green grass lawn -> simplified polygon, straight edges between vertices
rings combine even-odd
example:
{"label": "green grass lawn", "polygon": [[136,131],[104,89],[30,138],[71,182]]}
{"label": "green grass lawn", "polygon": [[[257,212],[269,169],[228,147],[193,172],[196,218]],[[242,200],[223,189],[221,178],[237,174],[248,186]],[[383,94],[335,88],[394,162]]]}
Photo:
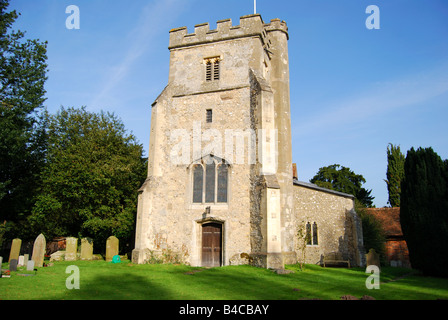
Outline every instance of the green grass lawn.
{"label": "green grass lawn", "polygon": [[[303,272],[294,265],[286,266],[296,273],[278,275],[269,270],[246,266],[231,266],[207,269],[178,265],[135,265],[127,261],[116,264],[108,263],[104,261],[77,261],[75,262],[55,262],[53,267],[39,268],[34,276],[19,276],[27,271],[12,272],[11,278],[0,278],[0,300],[28,300],[39,299],[62,300],[120,299],[177,300],[187,299],[196,300],[292,300],[317,298],[327,300],[332,299],[339,300],[342,295],[352,295],[358,297],[368,295],[378,299],[448,299],[448,279],[425,277],[414,274],[396,281],[389,281],[410,272],[410,269],[392,268],[383,268],[381,272],[381,282],[380,289],[366,290],[365,283],[368,276],[362,268],[345,269],[341,268],[324,268],[308,264]],[[66,268],[71,265],[79,266],[80,273],[80,289],[67,290],[66,279],[71,275],[66,273]],[[8,266],[4,263],[3,268]]]}

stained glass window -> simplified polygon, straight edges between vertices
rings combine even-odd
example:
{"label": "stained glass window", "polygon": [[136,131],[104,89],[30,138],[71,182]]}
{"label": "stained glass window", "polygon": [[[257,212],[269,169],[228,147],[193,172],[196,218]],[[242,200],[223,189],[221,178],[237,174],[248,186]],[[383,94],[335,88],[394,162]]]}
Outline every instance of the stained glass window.
{"label": "stained glass window", "polygon": [[195,165],[193,170],[193,202],[196,203],[202,203],[203,193],[203,167],[200,165]]}
{"label": "stained glass window", "polygon": [[311,245],[312,244],[311,239],[312,239],[311,234],[311,224],[308,222],[306,225],[306,243],[307,245]]}
{"label": "stained glass window", "polygon": [[227,202],[227,198],[228,180],[228,169],[227,165],[223,164],[220,164],[218,168],[218,176],[217,189],[218,187],[217,194],[217,202],[219,203],[223,203]]}
{"label": "stained glass window", "polygon": [[210,203],[214,204],[219,203],[228,203],[228,192],[229,166],[223,159],[219,160],[212,156],[206,161],[202,162],[203,164],[197,164],[192,167],[193,191],[193,203]]}
{"label": "stained glass window", "polygon": [[208,203],[214,203],[215,201],[215,163],[211,163],[213,164],[207,164],[206,167],[206,172],[205,191],[205,202]]}
{"label": "stained glass window", "polygon": [[313,224],[313,245],[318,245],[318,240],[317,225],[315,221]]}

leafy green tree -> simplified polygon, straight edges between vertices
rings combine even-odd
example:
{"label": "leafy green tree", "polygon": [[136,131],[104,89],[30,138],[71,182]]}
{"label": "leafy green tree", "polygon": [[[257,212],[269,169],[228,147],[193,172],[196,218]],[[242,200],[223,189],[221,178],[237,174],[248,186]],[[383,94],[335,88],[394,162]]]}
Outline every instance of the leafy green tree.
{"label": "leafy green tree", "polygon": [[349,168],[335,164],[329,166],[320,168],[316,175],[309,181],[323,188],[325,188],[354,195],[357,200],[365,207],[372,207],[374,198],[371,194],[371,190],[367,190],[361,186],[366,182],[365,178],[361,175],[356,174]]}
{"label": "leafy green tree", "polygon": [[44,86],[46,79],[47,64],[46,43],[38,40],[24,40],[25,32],[11,30],[13,24],[18,17],[18,13],[14,11],[7,12],[9,1],[5,0],[0,0],[0,222],[8,221],[3,228],[15,233],[21,228],[13,228],[25,220],[30,213],[39,184],[38,175],[44,162],[45,137],[43,128],[40,124],[39,112],[43,107],[45,91]]}
{"label": "leafy green tree", "polygon": [[400,207],[401,183],[404,176],[404,170],[405,156],[401,153],[400,146],[394,146],[393,144],[389,144],[387,148],[387,157],[388,163],[386,176],[388,180],[384,180],[387,185],[389,197],[388,202],[392,207]]}
{"label": "leafy green tree", "polygon": [[416,150],[412,147],[407,154],[404,168],[405,174],[402,183],[400,218],[403,233],[409,249],[410,261],[413,267],[422,271],[427,275],[442,276],[448,276],[448,244],[446,240],[448,236],[448,160],[443,161],[431,148],[420,148]]}
{"label": "leafy green tree", "polygon": [[382,225],[380,221],[373,215],[368,213],[367,208],[361,204],[356,201],[355,209],[362,222],[362,226],[363,242],[366,252],[373,248],[380,256],[381,264],[386,265],[386,250],[385,246],[386,240],[386,235]]}
{"label": "leafy green tree", "polygon": [[96,244],[101,244],[98,249],[104,250],[105,241],[110,235],[115,235],[124,243],[132,241],[135,222],[138,189],[146,178],[146,161],[142,157],[142,147],[133,135],[127,133],[121,120],[109,113],[92,113],[83,108],[79,109],[62,107],[56,115],[47,114],[48,132],[47,162],[42,174],[43,185],[41,193],[36,202],[29,220],[34,232],[43,232],[46,237],[65,236],[91,237]]}

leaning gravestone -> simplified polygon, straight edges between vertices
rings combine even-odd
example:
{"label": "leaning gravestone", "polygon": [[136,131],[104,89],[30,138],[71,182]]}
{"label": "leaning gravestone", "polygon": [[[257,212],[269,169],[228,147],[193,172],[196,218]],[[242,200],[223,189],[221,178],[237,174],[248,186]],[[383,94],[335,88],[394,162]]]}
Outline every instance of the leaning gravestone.
{"label": "leaning gravestone", "polygon": [[32,271],[34,270],[34,266],[35,264],[33,260],[29,260],[27,263],[27,271]]}
{"label": "leaning gravestone", "polygon": [[11,262],[12,259],[18,260],[19,258],[21,248],[22,240],[20,239],[13,239],[10,252],[9,261],[7,262]]}
{"label": "leaning gravestone", "polygon": [[75,261],[77,258],[77,249],[78,239],[73,237],[68,237],[70,238],[66,238],[66,244],[65,261]]}
{"label": "leaning gravestone", "polygon": [[46,242],[45,238],[43,234],[40,234],[36,239],[34,242],[32,258],[33,262],[34,260],[35,267],[42,267],[43,265],[44,257],[46,249]]}
{"label": "leaning gravestone", "polygon": [[17,271],[18,261],[19,260],[13,259],[10,261],[9,270],[12,271]]}
{"label": "leaning gravestone", "polygon": [[115,236],[112,236],[108,238],[106,244],[106,261],[112,261],[113,257],[116,255],[118,255],[119,241]]}
{"label": "leaning gravestone", "polygon": [[90,238],[83,238],[81,241],[81,260],[92,260],[93,258],[93,240]]}
{"label": "leaning gravestone", "polygon": [[366,254],[366,258],[367,266],[372,265],[376,265],[379,269],[380,267],[380,257],[378,253],[373,249],[370,249],[368,254]]}

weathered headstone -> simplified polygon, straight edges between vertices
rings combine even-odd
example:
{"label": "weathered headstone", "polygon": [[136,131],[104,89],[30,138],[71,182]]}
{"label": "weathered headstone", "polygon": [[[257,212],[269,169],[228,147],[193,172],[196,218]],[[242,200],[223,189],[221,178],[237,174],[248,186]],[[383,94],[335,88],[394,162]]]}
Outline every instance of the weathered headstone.
{"label": "weathered headstone", "polygon": [[22,241],[21,239],[13,239],[10,251],[10,254],[8,262],[11,262],[12,259],[18,260],[20,253],[20,252]]}
{"label": "weathered headstone", "polygon": [[57,261],[63,261],[65,256],[66,251],[59,251],[52,253],[50,256],[50,262]]}
{"label": "weathered headstone", "polygon": [[83,238],[81,241],[81,260],[92,260],[93,258],[93,240],[90,238]]}
{"label": "weathered headstone", "polygon": [[23,266],[24,264],[24,256],[22,255],[20,256],[19,257],[18,262],[18,266]]}
{"label": "weathered headstone", "polygon": [[43,234],[40,234],[36,239],[34,242],[33,250],[32,259],[34,262],[35,267],[42,267],[43,265],[44,257],[46,249],[46,242],[45,238]]}
{"label": "weathered headstone", "polygon": [[2,269],[3,257],[0,256],[0,279],[2,276]]}
{"label": "weathered headstone", "polygon": [[106,261],[112,261],[112,260],[115,255],[118,255],[119,241],[115,236],[111,236],[107,239],[106,246]]}
{"label": "weathered headstone", "polygon": [[35,266],[34,260],[29,260],[27,263],[27,271],[33,271],[34,269],[34,264]]}
{"label": "weathered headstone", "polygon": [[66,239],[66,244],[65,261],[75,261],[77,258],[77,251],[78,239],[73,237],[69,237],[67,238]]}
{"label": "weathered headstone", "polygon": [[12,259],[9,264],[9,270],[12,271],[17,271],[18,260],[14,259]]}
{"label": "weathered headstone", "polygon": [[26,266],[29,260],[29,254],[24,254],[24,260],[23,265]]}
{"label": "weathered headstone", "polygon": [[376,265],[379,269],[380,267],[380,257],[378,253],[373,249],[370,249],[368,253],[367,255],[366,253],[366,258],[367,266],[372,265]]}

